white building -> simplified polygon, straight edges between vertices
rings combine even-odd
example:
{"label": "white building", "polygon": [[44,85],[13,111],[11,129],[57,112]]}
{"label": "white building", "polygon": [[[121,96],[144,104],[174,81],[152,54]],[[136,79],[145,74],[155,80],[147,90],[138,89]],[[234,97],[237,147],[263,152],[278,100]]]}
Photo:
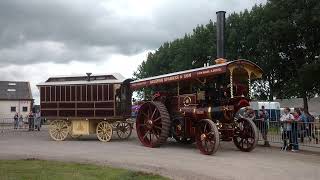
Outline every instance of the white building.
{"label": "white building", "polygon": [[32,106],[33,100],[30,86],[29,82],[25,82],[5,81],[0,81],[0,121],[4,121],[4,119],[9,119],[13,118],[13,117],[16,112],[22,114],[24,118],[25,117],[26,117],[28,113],[32,110]]}

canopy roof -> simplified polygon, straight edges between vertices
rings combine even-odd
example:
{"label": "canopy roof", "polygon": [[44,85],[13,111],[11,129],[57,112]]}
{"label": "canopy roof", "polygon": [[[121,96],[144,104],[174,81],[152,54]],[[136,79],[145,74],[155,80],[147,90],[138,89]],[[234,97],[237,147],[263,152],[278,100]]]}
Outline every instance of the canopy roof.
{"label": "canopy roof", "polygon": [[209,77],[215,75],[227,73],[237,68],[245,69],[250,75],[252,80],[253,79],[257,79],[262,77],[263,71],[261,68],[254,63],[250,61],[242,59],[238,59],[240,60],[230,61],[223,63],[199,68],[176,72],[147,78],[142,79],[134,81],[131,82],[131,89],[135,90],[146,87],[151,86],[162,84],[165,84],[173,82],[189,80],[204,77]]}

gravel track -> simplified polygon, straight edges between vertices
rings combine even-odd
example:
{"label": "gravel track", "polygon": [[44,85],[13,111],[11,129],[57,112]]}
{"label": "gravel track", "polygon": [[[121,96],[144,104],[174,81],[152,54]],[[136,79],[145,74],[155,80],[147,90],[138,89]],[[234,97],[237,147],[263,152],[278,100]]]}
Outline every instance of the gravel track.
{"label": "gravel track", "polygon": [[223,180],[227,179],[248,180],[266,179],[295,180],[320,180],[320,158],[319,154],[282,152],[277,148],[272,148],[258,147],[253,151],[249,153],[241,152],[235,148],[233,144],[228,142],[221,143],[220,147],[216,154],[212,156],[201,155],[194,145],[180,145],[172,140],[159,148],[147,148],[142,146],[134,133],[130,139],[126,140],[118,140],[115,135],[111,142],[105,143],[100,142],[93,136],[83,137],[78,140],[69,139],[65,141],[61,142],[52,141],[45,129],[39,132],[27,132],[24,130],[12,131],[14,130],[6,130],[0,133],[0,159],[24,159],[31,158],[88,163],[92,163],[102,165],[108,165],[135,170],[140,170],[160,174],[175,179],[212,179]]}

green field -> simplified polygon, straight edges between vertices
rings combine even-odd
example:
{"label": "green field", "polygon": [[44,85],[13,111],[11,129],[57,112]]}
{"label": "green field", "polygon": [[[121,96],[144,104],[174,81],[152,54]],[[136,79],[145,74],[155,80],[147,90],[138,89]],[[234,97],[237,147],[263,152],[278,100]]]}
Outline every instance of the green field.
{"label": "green field", "polygon": [[161,180],[168,179],[157,175],[155,175],[139,172],[136,172],[128,170],[94,165],[74,163],[66,163],[53,161],[33,160],[0,160],[0,180],[102,180],[100,179],[107,180]]}

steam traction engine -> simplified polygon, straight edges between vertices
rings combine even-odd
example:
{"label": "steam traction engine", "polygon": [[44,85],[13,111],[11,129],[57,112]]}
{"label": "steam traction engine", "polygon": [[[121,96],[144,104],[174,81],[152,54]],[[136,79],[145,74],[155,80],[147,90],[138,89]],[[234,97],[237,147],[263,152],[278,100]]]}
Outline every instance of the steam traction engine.
{"label": "steam traction engine", "polygon": [[227,62],[223,59],[217,59],[215,65],[194,69],[138,80],[131,82],[131,89],[135,90],[143,88],[149,88],[156,92],[150,101],[148,101],[141,105],[136,118],[136,127],[138,138],[144,146],[151,147],[157,147],[166,142],[167,138],[171,136],[181,143],[191,143],[196,142],[198,148],[204,154],[212,154],[216,152],[218,148],[220,140],[225,141],[233,141],[236,146],[242,151],[252,151],[256,146],[258,134],[256,126],[251,120],[240,116],[236,118],[236,113],[242,108],[249,106],[251,92],[250,88],[251,84],[251,80],[262,77],[262,71],[258,66],[251,62],[246,60],[238,60]]}
{"label": "steam traction engine", "polygon": [[261,77],[263,72],[256,64],[246,60],[237,60],[228,62],[225,60],[224,43],[225,11],[219,11],[217,14],[217,60],[215,60],[215,65],[168,74],[139,80],[131,82],[131,89],[149,88],[155,92],[152,100],[144,103],[139,109],[136,120],[136,128],[138,136],[143,145],[150,147],[157,147],[164,143],[169,136],[171,136],[181,143],[191,143],[196,142],[198,148],[204,154],[212,154],[216,152],[218,148],[220,140],[227,141],[233,141],[236,146],[242,151],[252,151],[256,146],[258,134],[256,126],[252,121],[241,116],[236,116],[241,109],[249,105],[251,94],[251,81]]}

